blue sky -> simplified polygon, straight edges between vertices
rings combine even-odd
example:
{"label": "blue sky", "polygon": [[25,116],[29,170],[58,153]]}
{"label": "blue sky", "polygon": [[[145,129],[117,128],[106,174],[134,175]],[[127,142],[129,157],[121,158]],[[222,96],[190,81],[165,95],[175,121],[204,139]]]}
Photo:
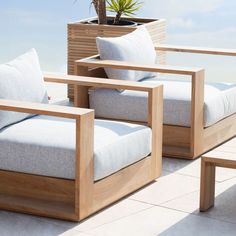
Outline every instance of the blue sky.
{"label": "blue sky", "polygon": [[[33,47],[38,51],[43,70],[52,71],[64,71],[66,67],[66,23],[94,15],[93,9],[89,7],[89,0],[79,0],[75,5],[73,0],[43,0],[39,1],[25,0],[9,0],[7,1],[0,1],[0,63],[3,63],[11,59]],[[236,48],[236,0],[143,0],[144,4],[143,8],[138,12],[138,16],[161,18],[166,18],[168,22],[168,31],[167,42],[175,44],[217,47]],[[236,72],[236,58],[225,58],[221,57],[181,55],[171,54],[168,57],[168,64],[203,66],[207,68],[208,76],[209,80],[217,80],[232,81]]]}

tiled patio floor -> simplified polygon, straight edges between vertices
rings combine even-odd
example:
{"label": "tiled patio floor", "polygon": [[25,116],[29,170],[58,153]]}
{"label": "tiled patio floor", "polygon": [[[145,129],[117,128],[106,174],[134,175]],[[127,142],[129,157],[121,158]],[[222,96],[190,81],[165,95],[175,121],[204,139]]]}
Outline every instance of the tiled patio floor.
{"label": "tiled patio floor", "polygon": [[216,197],[216,202],[215,207],[206,213],[199,213],[198,208],[199,203],[200,169],[200,159],[194,161],[190,161],[164,158],[163,163],[163,175],[152,184],[94,216],[79,224],[68,222],[13,213],[0,211],[0,236],[87,236],[134,236],[179,235],[183,236],[196,235],[236,235],[236,206],[235,202],[236,196],[236,171],[222,168],[217,170]]}

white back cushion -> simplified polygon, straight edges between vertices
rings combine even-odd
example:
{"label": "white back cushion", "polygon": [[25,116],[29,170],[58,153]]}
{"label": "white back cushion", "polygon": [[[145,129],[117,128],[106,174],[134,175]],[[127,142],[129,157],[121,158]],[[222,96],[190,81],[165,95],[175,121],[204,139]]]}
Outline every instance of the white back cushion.
{"label": "white back cushion", "polygon": [[[144,26],[143,26],[132,32],[126,35],[119,37],[115,37],[107,38],[97,37],[96,39],[98,51],[102,60],[113,60],[124,61],[142,64],[156,64],[156,54],[152,40],[148,32]],[[111,69],[106,68],[105,70],[109,79],[116,79],[138,81],[142,79],[156,75],[155,73],[136,71],[119,70]]]}
{"label": "white back cushion", "polygon": [[[31,49],[31,50],[8,63],[0,65],[0,99],[5,99],[12,100],[33,102],[44,103],[48,103],[48,98],[46,90],[44,86],[43,75],[41,71],[39,63],[38,56],[35,49]],[[15,123],[24,119],[32,115],[29,114],[13,112],[0,111],[0,129],[8,125]]]}

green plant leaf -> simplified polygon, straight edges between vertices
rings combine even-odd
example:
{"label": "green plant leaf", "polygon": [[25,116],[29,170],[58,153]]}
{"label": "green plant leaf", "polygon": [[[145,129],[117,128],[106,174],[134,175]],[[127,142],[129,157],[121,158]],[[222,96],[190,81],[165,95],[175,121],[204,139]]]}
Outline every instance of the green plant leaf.
{"label": "green plant leaf", "polygon": [[114,12],[121,15],[129,14],[133,14],[132,15],[142,7],[143,2],[142,2],[138,0],[108,0],[106,1],[108,5],[107,8],[107,10],[111,12]]}

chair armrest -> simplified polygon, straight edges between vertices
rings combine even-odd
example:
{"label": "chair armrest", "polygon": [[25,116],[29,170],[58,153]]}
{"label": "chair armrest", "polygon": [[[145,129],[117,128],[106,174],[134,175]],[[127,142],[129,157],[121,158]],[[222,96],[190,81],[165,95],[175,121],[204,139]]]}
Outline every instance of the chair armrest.
{"label": "chair armrest", "polygon": [[100,88],[119,89],[124,90],[144,91],[148,92],[153,90],[152,89],[162,85],[157,85],[141,83],[132,81],[118,80],[106,79],[89,77],[68,75],[56,74],[50,73],[52,74],[46,74],[44,75],[44,79],[46,82],[50,82],[68,84],[79,86],[92,87]]}
{"label": "chair armrest", "polygon": [[148,65],[135,63],[119,61],[111,60],[101,60],[97,54],[96,56],[90,57],[84,59],[78,60],[75,62],[77,66],[86,67],[100,67],[105,68],[120,69],[131,70],[144,71],[155,72],[171,74],[190,75],[192,75],[201,70],[202,70],[202,68],[188,67],[184,67],[168,65]]}
{"label": "chair armrest", "polygon": [[[161,123],[162,123],[162,119],[160,115],[156,115],[158,109],[162,110],[163,103],[162,105],[163,93],[163,85],[159,84],[150,84],[131,81],[116,80],[88,77],[79,76],[65,75],[52,74],[48,74],[44,76],[44,80],[47,82],[65,83],[75,85],[75,87],[89,87],[102,88],[117,89],[121,89],[139,91],[148,92],[148,101],[149,106],[148,119],[148,123],[151,128],[155,122]],[[157,108],[152,104],[157,104],[161,108]]]}
{"label": "chair armrest", "polygon": [[10,111],[35,114],[42,115],[44,115],[60,117],[74,119],[76,119],[84,115],[91,113],[95,112],[94,111],[90,109],[77,108],[64,106],[53,105],[37,103],[34,103],[22,101],[8,100],[0,99],[0,110]]}
{"label": "chair armrest", "polygon": [[159,44],[155,46],[155,50],[160,51],[179,52],[187,53],[204,54],[218,55],[227,56],[236,56],[236,49],[229,49],[211,48],[197,47],[183,46],[171,45],[163,44]]}

